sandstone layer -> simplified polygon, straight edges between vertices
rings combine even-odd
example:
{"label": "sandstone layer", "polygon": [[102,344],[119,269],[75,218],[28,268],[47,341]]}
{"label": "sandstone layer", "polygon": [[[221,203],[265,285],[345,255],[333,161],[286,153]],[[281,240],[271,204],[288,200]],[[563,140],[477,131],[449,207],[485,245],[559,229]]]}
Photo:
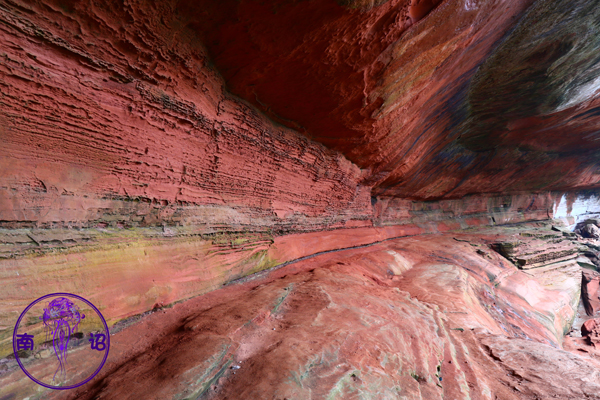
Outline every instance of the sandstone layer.
{"label": "sandstone layer", "polygon": [[[582,307],[587,307],[589,322],[598,317],[597,269],[600,263],[597,229],[590,225],[584,240],[571,229],[600,215],[598,140],[600,129],[600,6],[581,0],[276,0],[124,0],[4,0],[0,2],[0,300],[0,398],[150,398],[389,398],[428,399],[597,398],[600,390],[596,324],[586,322],[586,338],[564,337],[583,318]],[[49,392],[35,386],[16,367],[11,341],[15,319],[32,300],[51,292],[75,292],[96,304],[113,330],[115,347],[102,374],[76,392]],[[73,358],[84,368],[86,361],[75,352]],[[50,372],[42,357],[37,369]]]}
{"label": "sandstone layer", "polygon": [[[254,104],[267,114],[342,153],[365,170],[364,182],[375,186],[376,194],[414,198],[429,198],[495,191],[534,190],[597,186],[599,175],[595,164],[599,118],[597,93],[600,71],[597,57],[599,24],[596,4],[583,1],[492,1],[451,0],[441,1],[399,1],[352,3],[344,10],[332,1],[314,2],[272,1],[179,2],[186,12],[181,21],[202,39],[232,91]],[[416,3],[432,10],[427,14],[410,11]],[[286,40],[272,40],[277,31]]]}
{"label": "sandstone layer", "polygon": [[600,293],[599,289],[600,285],[600,274],[597,272],[583,270],[582,293],[582,300],[584,304],[588,316],[593,316],[600,311]]}
{"label": "sandstone layer", "polygon": [[[157,303],[166,305],[215,290],[225,284],[265,269],[281,266],[289,262],[329,251],[363,246],[393,238],[533,220],[545,220],[551,215],[559,195],[547,193],[542,195],[489,197],[473,196],[460,200],[447,200],[425,203],[405,200],[375,201],[371,209],[372,220],[363,221],[376,226],[305,232],[296,230],[278,231],[275,226],[276,216],[272,220],[242,219],[239,215],[219,224],[201,218],[210,212],[194,205],[184,209],[190,217],[176,224],[170,220],[163,220],[164,227],[140,226],[127,228],[115,222],[91,228],[38,228],[0,229],[0,278],[6,287],[0,294],[0,357],[10,354],[14,322],[22,310],[32,301],[48,293],[56,292],[81,293],[98,307],[110,325],[127,317],[149,311]],[[158,213],[160,205],[148,207]]]}
{"label": "sandstone layer", "polygon": [[[372,197],[414,199],[457,198],[479,193],[543,192],[592,187],[598,183],[594,137],[600,118],[594,110],[596,73],[593,34],[598,28],[594,10],[580,1],[550,5],[551,1],[505,3],[493,1],[352,2],[341,6],[332,0],[320,2],[163,2],[159,5],[140,0],[123,7],[108,1],[104,6],[87,2],[5,2],[0,9],[2,51],[0,59],[2,160],[0,216],[2,226],[59,226],[201,224],[228,226],[246,220],[251,227],[267,225],[285,231],[364,225],[371,217]],[[507,100],[494,103],[490,90],[496,86]],[[527,66],[547,49],[550,54],[529,71]],[[530,37],[543,29],[552,31],[541,39]],[[535,95],[535,102],[526,90],[547,87]],[[248,103],[280,122],[274,123]],[[490,113],[503,114],[502,119],[487,118]],[[305,137],[325,143],[326,148]]]}
{"label": "sandstone layer", "polygon": [[41,392],[17,370],[1,376],[1,394],[10,393],[31,398],[133,398],[164,399],[206,398],[347,399],[353,398],[462,399],[599,398],[600,361],[577,352],[569,353],[560,349],[565,331],[569,328],[579,301],[580,275],[562,274],[549,283],[518,269],[490,247],[493,241],[527,232],[549,231],[549,226],[530,226],[525,230],[519,227],[482,229],[466,233],[438,234],[396,239],[364,248],[329,253],[289,265],[244,283],[234,284],[170,308],[162,309],[113,335],[111,360],[96,381],[74,392]]}

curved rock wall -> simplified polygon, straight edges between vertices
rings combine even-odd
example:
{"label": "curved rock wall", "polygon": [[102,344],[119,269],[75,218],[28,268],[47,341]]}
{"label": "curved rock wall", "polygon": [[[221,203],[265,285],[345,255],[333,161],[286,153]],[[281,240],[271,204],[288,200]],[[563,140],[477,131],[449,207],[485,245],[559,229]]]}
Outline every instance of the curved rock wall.
{"label": "curved rock wall", "polygon": [[[97,397],[118,398],[180,399],[271,398],[306,399],[403,398],[412,399],[486,399],[579,398],[598,399],[598,362],[582,353],[572,354],[560,349],[563,331],[569,327],[575,311],[581,277],[559,274],[550,282],[520,270],[487,246],[492,241],[512,238],[526,232],[549,233],[549,227],[532,226],[529,230],[516,227],[473,230],[468,232],[395,239],[369,247],[325,254],[281,268],[248,282],[233,285],[167,309],[162,309],[111,337],[111,358],[93,385],[71,391],[39,391],[32,381],[16,379],[21,370],[0,376],[0,395],[7,393],[28,397],[93,399]],[[86,365],[82,353],[72,353],[71,364]]]}
{"label": "curved rock wall", "polygon": [[[285,282],[305,288],[292,295],[287,314],[271,318],[269,305],[282,291],[268,279],[259,299],[233,285],[219,307],[229,317],[244,314],[240,321],[218,327],[217,337],[191,337],[231,349],[217,357],[208,350],[200,355],[213,368],[196,389],[206,391],[239,350],[242,358],[259,353],[267,363],[248,370],[268,375],[289,355],[284,345],[269,353],[268,343],[252,339],[281,320],[288,328],[297,320],[306,323],[290,333],[290,339],[318,337],[316,348],[307,347],[283,369],[299,382],[277,389],[304,398],[314,385],[335,397],[359,389],[377,396],[397,394],[397,385],[413,398],[466,398],[513,391],[482,378],[483,368],[455,366],[475,350],[482,365],[519,364],[519,346],[485,336],[457,340],[460,330],[443,325],[448,321],[491,330],[485,334],[529,338],[558,347],[574,315],[579,286],[579,269],[553,267],[535,274],[518,270],[486,247],[503,232],[482,227],[563,217],[571,224],[578,214],[574,190],[598,186],[595,137],[600,119],[596,102],[596,9],[585,2],[445,0],[321,1],[19,1],[0,2],[0,285],[0,356],[9,355],[13,321],[29,302],[49,292],[77,292],[97,305],[111,325],[131,316],[209,292],[263,270],[278,267],[291,274]],[[131,390],[117,373],[95,389],[109,393]],[[410,318],[412,326],[385,328],[388,301],[395,302],[394,318]],[[446,307],[451,298],[472,318],[445,318],[436,307]],[[491,242],[465,244],[457,230],[475,228]],[[328,318],[341,326],[335,335],[310,324]],[[141,366],[143,375],[166,358],[155,352],[156,358]],[[358,348],[360,342],[390,347],[380,353]],[[350,261],[332,256],[342,249],[353,253]],[[180,374],[187,362],[178,359],[170,370]],[[526,391],[541,394],[534,375]],[[455,377],[450,385],[438,385],[441,374]],[[352,329],[359,333],[346,346],[343,337]],[[357,325],[384,329],[375,336]],[[160,384],[160,374],[149,388],[174,389]],[[363,288],[376,307],[362,303]],[[231,385],[220,394],[235,393],[241,386]],[[121,365],[131,366],[126,356],[119,354]],[[389,356],[408,351],[407,360]],[[412,348],[412,337],[427,338]],[[313,258],[337,264],[311,264]],[[560,356],[551,352],[545,366]],[[518,390],[513,378],[503,384]],[[378,382],[383,392],[369,392]],[[587,213],[600,212],[594,202]],[[314,310],[301,308],[314,300]],[[310,264],[317,272],[300,270]]]}
{"label": "curved rock wall", "polygon": [[[126,227],[197,223],[211,226],[223,224],[246,226],[275,225],[274,217],[288,217],[286,226],[315,227],[366,218],[369,192],[358,186],[360,170],[339,155],[285,128],[277,126],[248,106],[223,91],[223,82],[212,69],[200,45],[190,40],[183,29],[173,30],[173,21],[162,22],[137,16],[127,23],[122,9],[98,9],[89,4],[91,15],[74,15],[63,7],[39,4],[28,8],[9,6],[1,8],[3,50],[0,59],[2,94],[2,159],[0,220],[5,227],[34,226],[67,226],[86,227],[109,223]],[[140,37],[138,33],[150,29],[156,37]]]}
{"label": "curved rock wall", "polygon": [[378,5],[358,4],[348,9],[337,7],[333,1],[309,2],[277,1],[179,2],[186,11],[181,20],[201,37],[231,90],[276,119],[337,150],[364,169],[363,183],[375,187],[374,194],[417,199],[460,197],[470,193],[552,190],[597,186],[600,180],[595,156],[599,123],[598,102],[598,23],[596,3],[583,1],[495,1],[449,0],[442,2],[397,0]]}

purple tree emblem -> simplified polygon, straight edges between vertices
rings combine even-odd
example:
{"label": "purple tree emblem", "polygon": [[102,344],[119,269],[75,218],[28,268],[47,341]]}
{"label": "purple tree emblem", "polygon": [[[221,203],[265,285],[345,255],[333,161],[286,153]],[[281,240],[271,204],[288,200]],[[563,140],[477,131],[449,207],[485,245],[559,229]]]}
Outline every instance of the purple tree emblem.
{"label": "purple tree emblem", "polygon": [[43,321],[46,331],[46,341],[51,335],[54,350],[58,360],[59,365],[53,377],[53,382],[58,373],[60,378],[64,379],[66,375],[66,368],[68,344],[69,340],[73,333],[76,333],[78,325],[85,316],[73,302],[66,298],[62,297],[58,297],[51,301],[45,309],[42,317],[40,317]]}

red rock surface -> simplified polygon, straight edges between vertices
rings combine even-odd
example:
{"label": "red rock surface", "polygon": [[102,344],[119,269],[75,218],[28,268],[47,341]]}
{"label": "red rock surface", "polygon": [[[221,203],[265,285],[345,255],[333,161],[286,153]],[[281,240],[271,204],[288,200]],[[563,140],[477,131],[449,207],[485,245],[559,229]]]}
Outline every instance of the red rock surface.
{"label": "red rock surface", "polygon": [[[2,93],[2,139],[0,220],[5,227],[20,224],[87,226],[91,223],[119,223],[123,226],[162,225],[165,220],[173,224],[186,219],[185,205],[206,206],[190,210],[202,223],[231,224],[244,219],[303,217],[299,225],[322,225],[324,220],[361,220],[368,215],[369,191],[358,186],[361,171],[338,154],[307,140],[291,130],[278,126],[223,90],[223,81],[206,65],[210,62],[198,44],[187,40],[185,32],[142,17],[129,21],[132,30],[122,37],[113,22],[125,23],[124,10],[97,9],[90,5],[90,15],[71,15],[59,5],[31,5],[24,8],[13,6],[0,10],[0,39],[5,44],[0,62]],[[139,37],[138,32],[155,28],[153,35]]]}
{"label": "red rock surface", "polygon": [[581,328],[582,336],[586,338],[594,347],[598,348],[600,345],[600,320],[596,319],[590,319],[583,324]]}
{"label": "red rock surface", "polygon": [[[206,398],[403,398],[427,399],[598,398],[600,366],[591,347],[568,338],[572,354],[560,350],[577,308],[582,279],[573,244],[539,252],[544,240],[524,239],[529,270],[523,272],[489,246],[524,233],[522,226],[493,226],[550,219],[566,199],[565,219],[574,223],[575,190],[599,187],[598,167],[600,11],[593,2],[558,0],[338,0],[113,1],[9,0],[0,5],[0,285],[0,357],[9,354],[13,319],[32,300],[51,291],[71,291],[93,300],[111,324],[155,308],[154,314],[115,335],[112,358],[99,377],[76,393],[41,391],[6,359],[0,363],[0,398],[193,398],[203,393]],[[595,311],[592,283],[584,294]],[[194,298],[169,310],[156,307]],[[533,224],[527,230],[549,230],[544,224]]]}
{"label": "red rock surface", "polygon": [[[157,312],[111,337],[111,358],[99,377],[79,390],[43,392],[45,398],[190,398],[202,393],[209,398],[358,398],[362,396],[377,398],[405,396],[410,399],[495,399],[525,399],[567,394],[598,399],[598,370],[591,361],[558,349],[565,328],[573,317],[572,291],[542,284],[484,245],[499,234],[512,235],[511,229],[396,239],[365,248],[328,253],[290,265],[244,283],[232,285],[187,302]],[[0,376],[0,394],[11,392],[26,398],[38,389],[26,380],[14,380],[19,370]],[[556,378],[568,370],[569,380]],[[71,361],[84,363],[74,352]],[[576,289],[580,281],[572,279]]]}
{"label": "red rock surface", "polygon": [[[569,108],[522,124],[517,118],[484,129],[498,133],[493,140],[479,133],[480,121],[494,104],[481,103],[489,85],[487,76],[500,67],[496,53],[511,51],[498,46],[532,2],[413,1],[351,2],[343,6],[329,1],[283,2],[163,2],[159,5],[138,0],[125,7],[108,2],[103,6],[86,2],[7,2],[0,12],[2,27],[0,135],[4,144],[0,181],[0,219],[2,226],[92,226],[96,223],[123,226],[208,223],[228,228],[244,219],[250,227],[269,225],[282,232],[369,224],[372,217],[371,196],[425,199],[462,196],[469,193],[490,193],[591,187],[598,179],[582,146],[592,151],[591,129],[599,122],[592,101],[578,105],[570,135],[563,135],[556,124],[576,112]],[[535,142],[539,130],[561,136],[558,147]],[[246,101],[291,129],[281,127],[248,105]],[[298,132],[327,144],[331,151],[303,137]],[[569,89],[575,97],[579,75]],[[523,96],[517,91],[513,102],[518,105]],[[478,65],[484,63],[481,72],[474,78]],[[513,91],[509,78],[504,87]],[[576,29],[568,23],[562,30]]]}
{"label": "red rock surface", "polygon": [[[517,221],[543,219],[551,215],[555,197],[548,194],[543,196],[480,197],[424,203],[410,201],[376,202],[374,223],[381,226],[299,233],[277,234],[261,225],[272,226],[273,221],[245,218],[224,208],[212,208],[223,212],[215,216],[209,213],[210,209],[194,206],[182,207],[184,216],[179,226],[134,228],[121,228],[112,219],[113,228],[63,229],[26,229],[0,230],[0,277],[6,289],[0,293],[0,325],[9,328],[0,331],[0,358],[10,351],[14,317],[35,299],[51,292],[79,292],[99,307],[110,325],[124,318],[150,310],[157,303],[169,304],[202,294],[253,273],[324,252],[361,246],[393,238]],[[147,209],[159,216],[165,209],[154,205]],[[224,215],[229,226],[218,219]],[[121,209],[124,218],[128,209]]]}
{"label": "red rock surface", "polygon": [[[215,229],[210,226],[174,226],[162,228],[58,229],[20,229],[0,231],[0,268],[0,277],[6,288],[0,295],[0,326],[10,327],[0,332],[0,357],[8,354],[11,348],[13,318],[33,300],[50,292],[73,292],[82,293],[99,308],[110,325],[119,320],[151,309],[157,303],[168,304],[202,294],[253,273],[324,252],[363,246],[399,237],[441,232],[462,227],[476,227],[493,223],[493,219],[487,215],[485,202],[475,207],[459,201],[447,201],[442,204],[429,203],[430,212],[424,213],[420,203],[406,202],[403,219],[395,219],[396,225],[333,230],[275,236],[272,232],[252,233],[246,231],[201,233],[203,229]],[[515,220],[537,218],[539,212],[507,208],[503,213]]]}
{"label": "red rock surface", "polygon": [[583,269],[582,272],[582,299],[587,315],[592,316],[596,315],[600,309],[600,273]]}
{"label": "red rock surface", "polygon": [[[596,60],[592,55],[598,44],[593,38],[598,29],[594,8],[581,2],[551,1],[523,1],[507,3],[499,1],[444,1],[429,11],[437,2],[412,2],[399,0],[372,7],[340,8],[333,1],[315,2],[244,1],[208,2],[179,2],[185,11],[182,21],[204,42],[232,91],[249,101],[274,118],[345,154],[365,171],[364,182],[375,186],[375,194],[415,198],[459,196],[469,193],[598,185],[599,178],[590,153],[598,146],[593,138],[600,122],[594,85]],[[563,121],[568,121],[570,135],[565,135]],[[273,40],[277,34],[285,40]],[[414,24],[416,16],[424,18]],[[414,7],[426,6],[419,12]]]}

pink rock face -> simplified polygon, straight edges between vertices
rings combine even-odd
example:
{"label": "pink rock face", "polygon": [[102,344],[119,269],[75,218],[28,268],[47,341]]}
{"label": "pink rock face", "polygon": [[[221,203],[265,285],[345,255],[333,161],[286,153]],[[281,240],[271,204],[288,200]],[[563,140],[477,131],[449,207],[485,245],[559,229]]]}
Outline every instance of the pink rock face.
{"label": "pink rock face", "polygon": [[[97,379],[78,390],[43,392],[47,399],[93,399],[99,396],[109,398],[182,399],[203,396],[211,399],[316,398],[355,399],[358,393],[374,398],[402,396],[409,399],[494,399],[552,398],[553,394],[598,398],[598,371],[588,359],[559,350],[563,332],[572,318],[580,279],[566,275],[546,283],[519,270],[485,245],[499,234],[509,236],[515,231],[483,230],[466,233],[420,236],[390,240],[373,246],[323,254],[268,273],[246,282],[230,286],[160,311],[112,336],[111,360]],[[24,398],[38,392],[36,385],[18,377],[18,370],[0,376],[0,397],[10,392]],[[74,353],[71,363],[86,362]],[[568,371],[569,379],[556,378]],[[43,370],[42,362],[35,367]]]}
{"label": "pink rock face", "polygon": [[[359,188],[360,170],[338,154],[306,139],[292,130],[276,125],[250,107],[223,90],[223,82],[216,72],[207,67],[209,61],[203,50],[184,38],[185,31],[170,37],[171,29],[159,23],[146,26],[163,39],[138,36],[141,26],[121,37],[110,21],[125,20],[122,11],[96,10],[91,20],[83,13],[78,21],[70,19],[63,9],[32,4],[29,16],[17,7],[0,11],[0,40],[7,45],[0,62],[3,97],[0,113],[3,150],[0,160],[0,218],[3,226],[93,226],[105,224],[124,227],[170,224],[191,224],[190,218],[209,224],[260,226],[260,219],[305,217],[298,225],[309,225],[350,210],[339,222],[368,217],[369,191]],[[207,210],[189,209],[187,205],[220,207]],[[45,39],[31,41],[40,31]],[[76,26],[85,27],[78,35]]]}
{"label": "pink rock face", "polygon": [[[44,391],[23,377],[13,360],[0,363],[0,398],[213,399],[351,399],[366,398],[443,399],[599,398],[598,360],[560,350],[578,305],[581,277],[571,236],[547,230],[545,224],[495,226],[550,219],[564,192],[600,187],[598,166],[600,11],[593,2],[558,0],[276,0],[167,0],[163,1],[11,0],[0,5],[0,292],[0,358],[10,354],[14,318],[30,301],[49,292],[74,292],[94,301],[111,324],[152,309],[154,314],[115,335],[111,358],[100,376],[77,391]],[[583,298],[590,316],[600,310],[598,276],[584,272]],[[492,244],[518,242],[517,253],[503,256],[493,250]],[[598,345],[598,326],[584,328],[592,344]],[[73,364],[87,362],[74,352]],[[43,359],[35,368],[46,371]]]}
{"label": "pink rock face", "polygon": [[[0,160],[0,226],[7,228],[36,227],[129,227],[173,225],[195,226],[204,233],[219,230],[272,230],[281,233],[398,223],[397,206],[420,219],[424,207],[435,206],[452,218],[479,213],[471,222],[479,224],[489,220],[487,213],[499,214],[496,222],[546,218],[551,211],[553,194],[522,195],[502,211],[496,207],[503,201],[489,196],[421,205],[406,199],[393,199],[386,208],[378,205],[390,202],[390,197],[372,197],[373,169],[364,157],[360,168],[335,151],[307,139],[296,130],[278,125],[226,90],[226,85],[236,87],[236,80],[226,81],[210,66],[211,58],[192,33],[195,25],[181,26],[181,13],[140,3],[130,11],[75,2],[67,6],[32,2],[20,8],[12,5],[0,10],[0,40],[5,44],[0,63],[0,75],[3,95],[0,113],[0,136],[4,145]],[[350,24],[361,18],[370,18],[363,27],[371,26],[378,35],[378,22],[397,8],[405,9],[409,4],[391,2],[363,15],[331,4],[331,12]],[[248,38],[230,26],[237,41],[222,51],[232,52]],[[316,96],[302,105],[316,104],[326,97]],[[450,221],[442,229],[466,225]],[[392,29],[389,41],[402,33]],[[110,21],[128,21],[120,28]],[[356,92],[358,83],[352,78],[352,92]],[[250,66],[240,71],[241,76],[252,70]],[[293,93],[284,84],[282,94]],[[417,154],[405,160],[413,165]],[[314,120],[326,125],[315,113]],[[382,210],[381,215],[374,215],[374,209]],[[307,43],[312,54],[316,48]],[[312,10],[303,11],[312,17]]]}
{"label": "pink rock face", "polygon": [[[181,206],[176,209],[185,217],[179,220],[179,226],[123,228],[114,216],[97,222],[112,225],[105,228],[67,229],[26,229],[4,230],[0,232],[0,268],[7,272],[3,279],[6,288],[0,294],[3,305],[0,315],[0,326],[12,326],[12,314],[18,314],[32,301],[50,292],[67,292],[80,293],[98,306],[110,325],[127,317],[148,311],[157,303],[169,304],[202,294],[254,273],[292,261],[324,252],[366,245],[395,238],[467,228],[475,228],[505,221],[517,221],[546,218],[554,203],[552,195],[534,196],[512,196],[508,198],[472,197],[466,199],[424,203],[412,201],[375,201],[375,219],[337,225],[347,228],[312,232],[297,232],[298,228],[309,229],[319,227],[317,217],[313,226],[290,226],[287,219],[253,219],[227,207]],[[172,223],[177,216],[166,212],[171,207],[141,203],[147,206],[144,217],[153,216],[159,221]],[[11,351],[11,329],[0,331],[0,358]],[[138,216],[133,207],[109,210],[123,218]],[[262,231],[276,221],[291,231],[284,232]],[[305,217],[293,221],[312,221]]]}
{"label": "pink rock face", "polygon": [[600,309],[600,289],[600,273],[595,272],[584,269],[582,271],[582,300],[584,304],[586,312],[588,316],[593,316],[597,314]]}
{"label": "pink rock face", "polygon": [[[533,2],[467,1],[404,0],[343,2],[346,7],[333,2],[180,1],[157,4],[140,0],[129,8],[110,5],[103,7],[87,2],[32,1],[18,6],[11,2],[1,11],[3,51],[0,66],[3,93],[0,129],[4,150],[0,164],[0,220],[3,226],[46,224],[74,225],[104,220],[127,227],[186,221],[185,205],[228,206],[251,220],[298,218],[275,229],[337,227],[369,219],[371,196],[417,199],[458,198],[470,193],[506,193],[594,187],[599,177],[581,151],[596,148],[592,135],[598,122],[594,100],[552,113],[526,109],[535,116],[513,115],[510,121],[488,121],[484,117],[505,104],[482,104],[490,79],[472,77],[480,64],[494,77],[497,59],[489,56]],[[551,132],[558,144],[538,143],[539,132]],[[563,135],[559,123],[574,119],[572,135]],[[274,123],[245,102],[249,102],[288,129]],[[519,80],[518,88],[537,86]],[[531,97],[514,93],[515,102]],[[492,139],[482,132],[499,132]],[[321,141],[328,150],[305,137]],[[524,165],[515,170],[505,165]],[[508,81],[505,90],[515,89]]]}

